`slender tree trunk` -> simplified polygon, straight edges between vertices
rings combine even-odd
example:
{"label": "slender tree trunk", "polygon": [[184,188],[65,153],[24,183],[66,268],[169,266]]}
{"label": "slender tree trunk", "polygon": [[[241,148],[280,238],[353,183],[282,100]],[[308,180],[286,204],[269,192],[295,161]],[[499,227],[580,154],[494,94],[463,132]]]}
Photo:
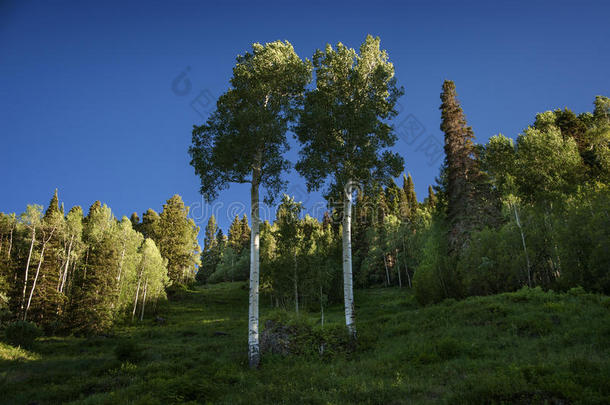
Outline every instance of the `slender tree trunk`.
{"label": "slender tree trunk", "polygon": [[512,204],[513,206],[516,222],[517,225],[520,231],[523,247],[526,258],[527,269],[528,281],[528,285],[531,289],[532,285],[531,266],[525,240],[524,234],[519,218],[517,209],[516,204]]}
{"label": "slender tree trunk", "polygon": [[295,306],[296,313],[298,316],[299,312],[299,308],[298,289],[298,285],[297,264],[297,259],[296,252],[295,250],[294,257],[294,276],[293,278],[294,282],[294,286]]}
{"label": "slender tree trunk", "polygon": [[143,301],[141,311],[140,321],[143,321],[144,312],[145,310],[146,298],[147,292],[148,280],[146,280],[144,288],[143,297]]}
{"label": "slender tree trunk", "polygon": [[13,222],[13,224],[10,231],[9,242],[9,246],[8,250],[7,257],[10,261],[12,248],[13,240],[13,233],[15,228],[15,224]]}
{"label": "slender tree trunk", "polygon": [[119,272],[117,278],[117,284],[120,285],[121,275],[122,277],[122,271],[124,260],[124,259],[126,248],[124,245],[123,247],[119,264]]}
{"label": "slender tree trunk", "polygon": [[249,302],[248,349],[249,364],[250,368],[258,368],[260,361],[259,330],[259,256],[260,252],[259,229],[259,188],[261,172],[262,153],[258,152],[255,164],[253,168],[251,188],[251,218],[252,222],[251,233],[250,277]]}
{"label": "slender tree trunk", "polygon": [[405,252],[404,258],[405,270],[408,280],[409,288],[412,288],[412,284],[411,279],[408,268],[406,254],[407,254],[406,245],[403,236],[403,248]]}
{"label": "slender tree trunk", "polygon": [[356,338],[355,313],[353,291],[352,265],[351,248],[351,221],[352,199],[352,183],[350,179],[345,187],[344,194],[343,232],[342,238],[343,250],[343,270],[344,292],[344,300],[346,324],[350,336],[354,339]]}
{"label": "slender tree trunk", "polygon": [[46,246],[50,240],[56,228],[53,228],[50,233],[48,238],[43,240],[43,244],[41,250],[39,261],[36,272],[32,287],[30,292],[26,308],[24,314],[24,321],[27,320],[27,313],[30,307],[32,298],[34,293],[37,282],[39,275],[41,265],[44,259],[44,253]]}
{"label": "slender tree trunk", "polygon": [[141,275],[138,279],[138,283],[135,297],[133,310],[132,313],[132,321],[134,320],[136,312],[137,304],[137,299],[138,301],[140,287],[141,281]]}
{"label": "slender tree trunk", "polygon": [[25,303],[26,291],[28,280],[28,275],[31,258],[34,244],[35,242],[35,227],[33,227],[32,230],[32,237],[28,257],[26,264],[25,271],[24,284],[22,293],[21,306],[20,308],[22,312],[24,311]]}
{"label": "slender tree trunk", "polygon": [[398,280],[399,284],[399,288],[402,288],[402,283],[401,278],[400,267],[398,257],[398,249],[396,249],[395,252],[396,258],[395,260],[397,268]]}
{"label": "slender tree trunk", "polygon": [[387,288],[390,284],[390,279],[388,267],[386,257],[385,251],[383,254],[383,258],[386,275],[386,286]]}
{"label": "slender tree trunk", "polygon": [[63,293],[64,288],[67,277],[69,266],[71,252],[74,238],[74,235],[72,235],[68,249],[66,261],[65,266],[62,277],[60,279],[61,284],[60,284],[58,292]]}

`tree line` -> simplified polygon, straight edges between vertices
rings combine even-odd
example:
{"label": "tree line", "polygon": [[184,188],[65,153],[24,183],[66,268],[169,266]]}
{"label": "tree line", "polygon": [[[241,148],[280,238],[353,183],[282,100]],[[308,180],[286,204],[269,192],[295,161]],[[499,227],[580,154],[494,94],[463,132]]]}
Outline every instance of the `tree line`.
{"label": "tree line", "polygon": [[[294,310],[317,303],[322,313],[325,302],[343,298],[347,331],[356,339],[353,286],[388,285],[412,286],[421,303],[513,290],[522,286],[560,288],[581,285],[592,290],[608,292],[608,188],[610,127],[608,97],[596,97],[594,112],[577,115],[567,109],[545,112],[514,141],[499,134],[484,145],[477,145],[458,100],[454,82],[444,81],[441,96],[441,129],[445,136],[445,160],[436,184],[424,202],[417,202],[411,177],[406,177],[402,188],[393,181],[404,169],[404,158],[391,150],[397,139],[391,120],[397,115],[396,102],[405,91],[395,83],[394,67],[378,39],[368,35],[358,51],[339,43],[315,52],[311,61],[298,56],[288,41],[252,45],[252,50],[238,57],[228,91],[219,97],[215,110],[203,125],[194,125],[190,150],[191,164],[200,178],[202,195],[210,202],[232,183],[250,183],[251,225],[249,242],[242,230],[230,232],[231,248],[211,217],[208,224],[199,280],[210,282],[250,278],[248,355],[252,368],[260,364],[258,310],[260,294],[267,294],[274,305],[294,305]],[[301,146],[295,169],[304,177],[309,191],[322,189],[332,208],[323,221],[301,215],[302,205],[284,195],[273,224],[259,222],[260,186],[266,190],[265,202],[272,203],[286,185],[282,175],[292,167],[286,157],[288,132],[293,131]]]}
{"label": "tree line", "polygon": [[118,319],[143,319],[147,310],[154,308],[158,301],[166,298],[166,288],[173,284],[190,282],[194,279],[200,251],[197,239],[198,229],[188,216],[188,209],[177,194],[168,200],[160,214],[151,209],[144,214],[141,223],[136,214],[117,220],[109,207],[96,201],[85,216],[81,207],[76,205],[66,213],[56,191],[45,211],[40,205],[29,205],[21,215],[0,213],[0,297],[3,318],[35,322],[49,333],[75,333],[80,334],[103,333]]}

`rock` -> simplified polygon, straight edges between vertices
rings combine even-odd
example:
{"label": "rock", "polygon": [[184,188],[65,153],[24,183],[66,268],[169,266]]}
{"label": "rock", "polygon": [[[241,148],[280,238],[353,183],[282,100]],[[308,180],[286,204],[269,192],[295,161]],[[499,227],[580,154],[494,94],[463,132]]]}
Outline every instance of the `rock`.
{"label": "rock", "polygon": [[260,348],[262,353],[271,353],[283,355],[287,355],[291,354],[291,346],[296,334],[295,328],[281,324],[272,320],[267,320],[264,325],[264,329],[260,336]]}

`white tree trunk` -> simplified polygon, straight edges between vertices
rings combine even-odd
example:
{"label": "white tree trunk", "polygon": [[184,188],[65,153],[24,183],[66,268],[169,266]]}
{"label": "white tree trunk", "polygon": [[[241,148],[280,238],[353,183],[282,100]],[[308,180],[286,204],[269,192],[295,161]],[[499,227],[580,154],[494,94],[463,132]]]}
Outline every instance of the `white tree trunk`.
{"label": "white tree trunk", "polygon": [[27,313],[30,307],[33,295],[37,282],[41,265],[44,259],[44,253],[46,245],[46,243],[43,243],[37,268],[28,300],[27,305],[24,312],[24,321],[27,320]]}
{"label": "white tree trunk", "polygon": [[346,324],[349,333],[352,338],[356,337],[355,317],[353,291],[352,267],[351,246],[351,222],[352,196],[351,179],[346,186],[344,193],[343,233],[342,235],[343,253],[343,270],[344,292],[344,300]]}
{"label": "white tree trunk", "polygon": [[395,252],[395,260],[397,268],[398,280],[399,284],[399,288],[402,288],[402,284],[401,277],[399,261],[398,253],[398,249],[396,249]]}
{"label": "white tree trunk", "polygon": [[13,240],[13,234],[15,227],[15,223],[13,222],[10,233],[9,244],[8,252],[7,257],[10,261],[12,248]]}
{"label": "white tree trunk", "polygon": [[136,312],[138,296],[139,296],[140,285],[141,283],[141,279],[139,276],[138,281],[138,283],[135,297],[133,310],[132,313],[132,321],[134,320]]}
{"label": "white tree trunk", "polygon": [[527,268],[528,281],[528,285],[531,289],[532,285],[531,274],[531,267],[527,250],[524,234],[519,218],[517,209],[516,204],[512,204],[513,206],[516,222],[517,225],[520,231],[523,247],[526,258]]}
{"label": "white tree trunk", "polygon": [[32,234],[31,243],[30,247],[27,261],[25,269],[24,285],[23,287],[21,305],[21,311],[24,311],[25,303],[26,291],[28,279],[28,275],[31,258],[34,244],[35,242],[35,226],[32,230]]}
{"label": "white tree trunk", "polygon": [[63,294],[65,284],[66,282],[70,259],[71,252],[74,238],[74,235],[72,235],[68,249],[66,261],[65,266],[62,277],[61,278],[61,283],[58,291]]}
{"label": "white tree trunk", "polygon": [[250,278],[249,301],[248,349],[249,365],[252,368],[257,368],[260,362],[259,331],[259,256],[260,252],[259,229],[259,193],[260,171],[260,159],[253,170],[251,188],[251,218],[252,222],[251,233]]}
{"label": "white tree trunk", "polygon": [[144,287],[143,300],[141,311],[140,321],[144,320],[143,319],[145,308],[146,299],[147,291],[148,281],[147,279]]}

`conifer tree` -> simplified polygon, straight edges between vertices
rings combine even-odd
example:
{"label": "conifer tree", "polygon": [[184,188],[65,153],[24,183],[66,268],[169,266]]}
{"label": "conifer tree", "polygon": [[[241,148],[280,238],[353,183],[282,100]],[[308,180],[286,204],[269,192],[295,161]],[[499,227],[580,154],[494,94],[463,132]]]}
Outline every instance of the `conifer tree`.
{"label": "conifer tree", "polygon": [[201,257],[201,265],[197,273],[197,280],[202,283],[206,281],[208,277],[216,271],[216,268],[221,257],[220,256],[218,233],[223,231],[217,226],[215,216],[211,215],[205,228],[204,245]]}
{"label": "conifer tree", "polygon": [[436,206],[437,202],[437,198],[432,186],[430,185],[428,188],[428,196],[426,199],[426,204],[429,208],[434,209]]}
{"label": "conifer tree", "polygon": [[457,97],[455,85],[452,81],[446,80],[443,84],[443,91],[441,95],[441,129],[445,135],[445,164],[446,172],[447,216],[450,226],[449,241],[450,251],[457,252],[466,243],[469,232],[472,228],[472,203],[474,199],[474,184],[477,180],[478,172],[475,160],[475,150],[473,142],[474,134],[471,127],[467,126],[466,119]]}
{"label": "conifer tree", "polygon": [[414,183],[411,174],[409,173],[405,180],[403,175],[404,184],[403,182],[403,188],[407,196],[407,200],[409,204],[410,211],[413,216],[417,209],[418,205],[417,197],[414,188]]}
{"label": "conifer tree", "polygon": [[87,216],[84,221],[83,238],[88,247],[84,262],[75,282],[73,297],[71,301],[69,318],[74,331],[78,333],[99,333],[108,329],[111,325],[118,310],[117,301],[119,295],[116,286],[118,274],[121,252],[117,222],[110,209],[97,200],[91,207]]}
{"label": "conifer tree", "polygon": [[159,216],[158,227],[156,238],[152,238],[157,244],[162,256],[168,261],[167,266],[171,283],[186,283],[194,280],[196,270],[196,266],[200,264],[200,254],[201,250],[197,238],[199,230],[192,219],[188,218],[189,207],[185,206],[180,195],[173,195],[163,206],[163,210]]}

